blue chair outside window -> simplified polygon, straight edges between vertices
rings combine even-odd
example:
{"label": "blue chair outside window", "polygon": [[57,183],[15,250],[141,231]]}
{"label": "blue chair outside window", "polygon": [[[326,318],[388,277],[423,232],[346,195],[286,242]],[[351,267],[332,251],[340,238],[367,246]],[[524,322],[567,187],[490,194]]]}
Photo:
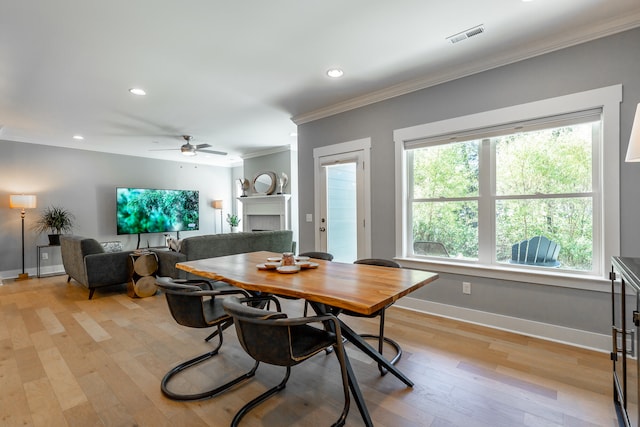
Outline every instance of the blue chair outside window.
{"label": "blue chair outside window", "polygon": [[512,255],[510,263],[515,264],[523,264],[547,267],[558,267],[561,263],[557,260],[561,246],[544,236],[536,236],[528,240],[525,240],[512,246]]}

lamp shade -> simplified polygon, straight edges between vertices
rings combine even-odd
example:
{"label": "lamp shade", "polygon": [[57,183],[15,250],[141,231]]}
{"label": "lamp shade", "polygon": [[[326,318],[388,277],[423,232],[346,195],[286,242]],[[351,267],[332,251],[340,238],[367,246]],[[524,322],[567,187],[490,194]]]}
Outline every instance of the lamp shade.
{"label": "lamp shade", "polygon": [[223,207],[223,200],[214,200],[212,204],[213,208],[216,209],[222,209]]}
{"label": "lamp shade", "polygon": [[640,162],[640,104],[638,104],[633,124],[627,152],[625,162]]}
{"label": "lamp shade", "polygon": [[10,208],[29,209],[36,208],[36,195],[10,195]]}

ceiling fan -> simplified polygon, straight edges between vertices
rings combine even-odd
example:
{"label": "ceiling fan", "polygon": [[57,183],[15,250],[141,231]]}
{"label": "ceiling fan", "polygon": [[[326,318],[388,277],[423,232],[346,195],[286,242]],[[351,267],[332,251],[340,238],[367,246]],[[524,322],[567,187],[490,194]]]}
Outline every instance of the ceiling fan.
{"label": "ceiling fan", "polygon": [[[192,136],[188,135],[182,135],[182,137],[186,142],[179,149],[183,155],[188,156],[195,156],[199,152],[218,155],[227,155],[227,153],[225,152],[213,150],[205,150],[212,146],[209,144],[199,144],[195,145],[191,143]],[[152,151],[161,151],[174,150],[176,149],[153,149]]]}

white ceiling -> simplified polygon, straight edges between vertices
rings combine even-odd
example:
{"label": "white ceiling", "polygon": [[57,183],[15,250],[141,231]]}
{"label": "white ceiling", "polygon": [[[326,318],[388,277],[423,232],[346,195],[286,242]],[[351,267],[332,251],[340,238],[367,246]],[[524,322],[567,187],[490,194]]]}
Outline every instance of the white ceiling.
{"label": "white ceiling", "polygon": [[[202,0],[119,0],[99,1],[0,0],[0,139],[180,161],[222,165],[257,152],[295,144],[296,124],[592,39],[640,26],[640,0],[462,0],[452,1],[406,0],[392,1],[374,0],[256,0],[234,1]],[[230,155],[183,157],[179,151],[183,134],[193,135],[193,144],[210,143],[213,150],[227,151]],[[447,37],[482,23],[485,33],[451,45]],[[330,67],[341,67],[345,75],[334,81],[324,74]],[[134,86],[145,89],[148,95],[138,98],[127,91]],[[86,137],[82,142],[71,138],[76,133]]]}

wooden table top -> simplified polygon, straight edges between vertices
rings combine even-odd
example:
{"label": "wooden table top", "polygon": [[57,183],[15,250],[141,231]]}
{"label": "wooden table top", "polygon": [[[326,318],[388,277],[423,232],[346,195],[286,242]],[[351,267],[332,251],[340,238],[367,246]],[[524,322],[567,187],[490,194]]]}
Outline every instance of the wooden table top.
{"label": "wooden table top", "polygon": [[294,274],[285,274],[272,270],[259,270],[256,265],[267,261],[267,257],[276,257],[282,254],[262,251],[176,263],[177,268],[199,276],[214,280],[220,280],[250,291],[258,291],[278,295],[300,298],[368,315],[377,311],[419,288],[437,279],[438,274],[420,270],[392,268],[357,264],[334,262],[313,259],[320,267],[313,269],[304,269]]}

